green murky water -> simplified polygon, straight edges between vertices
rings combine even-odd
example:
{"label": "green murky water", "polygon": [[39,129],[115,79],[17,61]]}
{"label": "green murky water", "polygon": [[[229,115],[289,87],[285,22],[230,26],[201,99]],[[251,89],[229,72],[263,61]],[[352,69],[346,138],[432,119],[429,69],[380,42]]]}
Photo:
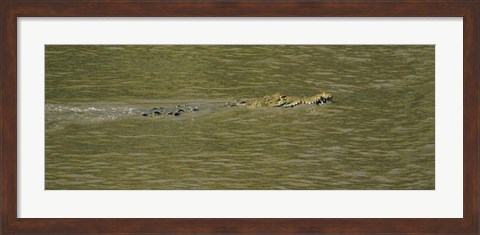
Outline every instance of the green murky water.
{"label": "green murky water", "polygon": [[[46,133],[46,189],[310,189],[321,190],[344,189],[435,189],[434,111],[434,46],[323,46],[319,45],[299,46],[73,46],[49,45],[45,47],[46,67],[45,119]],[[324,90],[334,93],[334,103],[317,106],[300,106],[293,108],[262,108],[252,109],[241,107],[211,109],[221,104],[241,98],[254,98],[279,92],[292,96],[309,96]],[[178,104],[193,104],[203,108],[199,112],[183,114],[173,118],[141,118],[141,112],[160,106],[170,107]]]}

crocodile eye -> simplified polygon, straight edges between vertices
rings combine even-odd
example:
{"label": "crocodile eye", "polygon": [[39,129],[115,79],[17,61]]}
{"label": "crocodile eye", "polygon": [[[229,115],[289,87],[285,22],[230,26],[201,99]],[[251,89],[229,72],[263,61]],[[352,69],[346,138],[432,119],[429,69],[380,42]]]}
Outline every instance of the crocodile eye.
{"label": "crocodile eye", "polygon": [[283,95],[279,98],[283,99],[286,99],[286,95]]}

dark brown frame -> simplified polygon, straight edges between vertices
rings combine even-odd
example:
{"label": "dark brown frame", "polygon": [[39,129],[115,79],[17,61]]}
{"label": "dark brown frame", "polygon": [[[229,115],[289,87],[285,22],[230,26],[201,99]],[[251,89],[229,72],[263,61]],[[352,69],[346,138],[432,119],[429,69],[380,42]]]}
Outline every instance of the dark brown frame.
{"label": "dark brown frame", "polygon": [[[462,1],[448,0],[416,0],[393,1],[389,0],[339,1],[296,1],[284,0],[273,3],[264,0],[244,1],[180,1],[80,0],[4,0],[1,4],[1,113],[1,208],[2,226],[0,234],[41,233],[47,234],[60,233],[234,233],[444,233],[479,234],[479,228],[479,122],[479,12],[480,5],[479,0]],[[140,16],[193,16],[197,17],[208,16],[279,16],[302,17],[310,16],[363,17],[464,17],[464,79],[463,115],[464,151],[464,186],[464,217],[459,219],[381,219],[239,219],[21,219],[17,218],[17,43],[17,17],[74,16],[88,17],[93,16]]]}

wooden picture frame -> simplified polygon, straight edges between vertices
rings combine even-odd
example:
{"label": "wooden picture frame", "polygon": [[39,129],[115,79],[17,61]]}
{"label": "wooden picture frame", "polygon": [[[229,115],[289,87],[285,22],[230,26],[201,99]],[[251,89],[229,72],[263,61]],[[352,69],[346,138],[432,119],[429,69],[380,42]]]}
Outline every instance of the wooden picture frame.
{"label": "wooden picture frame", "polygon": [[[429,0],[383,1],[280,1],[276,2],[262,1],[177,1],[146,1],[42,0],[35,1],[23,0],[5,0],[1,6],[1,200],[2,234],[20,234],[41,233],[45,234],[64,233],[88,234],[93,233],[120,233],[124,234],[141,233],[350,233],[447,233],[478,234],[479,230],[479,180],[479,95],[479,32],[480,2],[476,0],[468,1],[445,0],[433,1]],[[17,218],[17,17],[60,17],[194,17],[218,16],[227,17],[231,16],[248,17],[256,16],[267,17],[308,17],[319,16],[342,17],[462,17],[464,24],[463,40],[464,44],[463,59],[463,106],[463,133],[464,137],[463,148],[463,218],[407,218],[395,219],[379,218],[369,219],[359,218],[337,219],[299,219],[295,218],[275,219],[228,219],[224,218],[214,219],[136,219],[66,219],[27,219]]]}

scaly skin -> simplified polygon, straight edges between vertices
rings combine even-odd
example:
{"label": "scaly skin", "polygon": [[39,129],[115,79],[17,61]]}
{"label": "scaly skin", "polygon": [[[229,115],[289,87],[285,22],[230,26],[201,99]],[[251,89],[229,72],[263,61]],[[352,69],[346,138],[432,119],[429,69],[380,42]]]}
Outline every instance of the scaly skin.
{"label": "scaly skin", "polygon": [[[249,99],[243,100],[238,100],[234,103],[228,103],[223,107],[245,106],[250,108],[263,107],[279,107],[286,108],[293,107],[304,104],[314,104],[319,105],[325,103],[332,102],[333,97],[331,93],[326,92],[322,92],[313,96],[305,97],[296,97],[283,95],[279,93],[267,96],[260,98]],[[145,117],[167,117],[178,116],[185,112],[194,112],[199,111],[199,107],[193,107],[189,105],[182,105],[172,108],[154,108],[145,113],[140,114]]]}
{"label": "scaly skin", "polygon": [[322,92],[313,96],[305,97],[296,97],[283,95],[279,93],[269,96],[265,96],[261,98],[237,101],[237,105],[243,105],[249,107],[283,107],[285,108],[290,107],[294,107],[298,105],[305,104],[315,104],[319,105],[324,103],[331,102],[333,97],[331,93]]}

